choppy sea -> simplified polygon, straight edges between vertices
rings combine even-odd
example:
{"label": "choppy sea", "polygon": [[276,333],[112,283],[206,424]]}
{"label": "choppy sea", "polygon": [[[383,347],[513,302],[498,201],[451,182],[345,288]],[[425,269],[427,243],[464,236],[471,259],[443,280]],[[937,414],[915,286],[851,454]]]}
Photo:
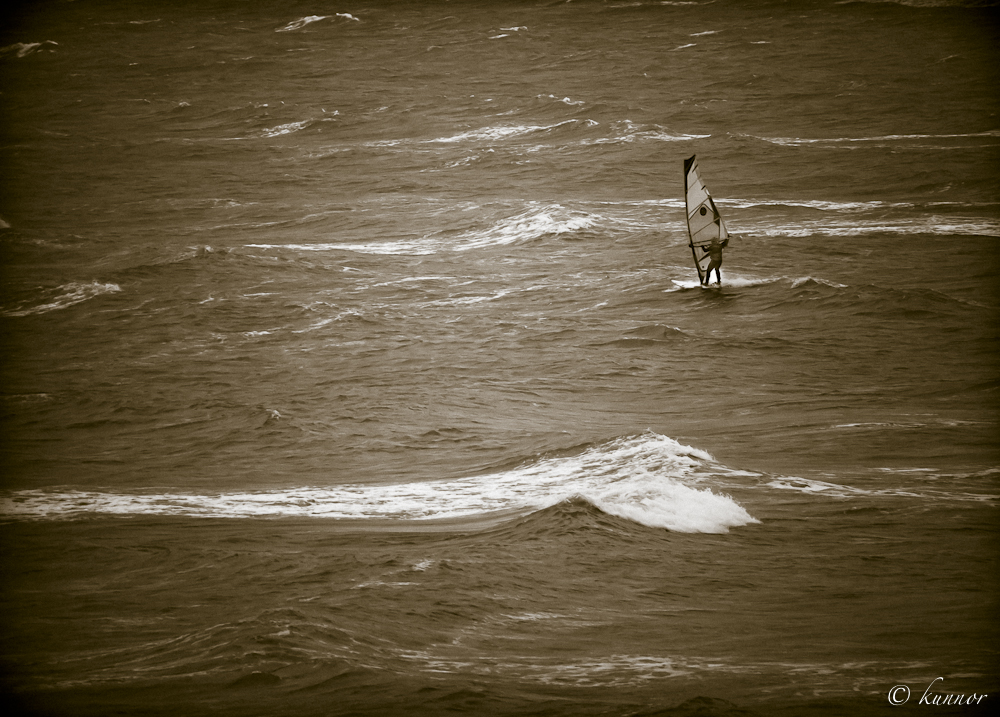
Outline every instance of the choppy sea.
{"label": "choppy sea", "polygon": [[[29,715],[687,715],[987,714],[1000,700],[998,502],[1000,498],[1000,12],[995,3],[815,0],[426,2],[299,0],[284,3],[45,0],[9,10],[0,26],[0,410],[2,417],[0,656],[6,705]],[[692,154],[733,235],[718,288],[700,288],[687,242],[681,166]]]}

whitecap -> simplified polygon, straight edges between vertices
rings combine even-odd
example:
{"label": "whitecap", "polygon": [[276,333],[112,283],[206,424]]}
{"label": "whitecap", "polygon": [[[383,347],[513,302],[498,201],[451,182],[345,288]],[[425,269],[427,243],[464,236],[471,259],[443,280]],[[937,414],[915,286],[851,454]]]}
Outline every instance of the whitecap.
{"label": "whitecap", "polygon": [[810,276],[803,277],[799,277],[792,280],[792,288],[798,288],[808,283],[816,283],[824,285],[831,288],[847,288],[847,285]]}
{"label": "whitecap", "polygon": [[291,22],[287,25],[281,28],[276,29],[275,32],[285,32],[294,31],[300,29],[308,24],[326,19],[328,16],[322,16],[314,15],[304,17]]}
{"label": "whitecap", "polygon": [[982,503],[993,503],[1000,500],[1000,496],[993,494],[973,493],[966,491],[951,491],[920,488],[873,488],[869,489],[815,479],[791,476],[773,478],[764,485],[771,488],[808,494],[818,494],[834,498],[845,499],[863,497],[913,498],[925,500]]}
{"label": "whitecap", "polygon": [[[551,94],[546,95],[538,95],[537,99],[551,99],[573,106],[580,106],[585,104],[585,102],[581,100],[573,101],[569,96],[560,98],[558,96]],[[588,119],[589,126],[594,126],[598,123]]]}
{"label": "whitecap", "polygon": [[549,236],[557,236],[594,228],[604,219],[599,215],[566,209],[560,205],[531,203],[529,208],[518,214],[501,219],[484,229],[472,229],[453,236],[446,236],[439,234],[410,239],[372,243],[321,243],[297,245],[250,244],[250,248],[302,251],[349,251],[367,254],[386,255],[426,255],[444,252],[458,252],[490,247],[525,243]]}
{"label": "whitecap", "polygon": [[392,484],[353,484],[324,487],[313,486],[258,492],[176,493],[28,490],[11,493],[0,499],[0,514],[13,518],[32,519],[80,517],[89,514],[148,515],[179,515],[223,518],[270,517],[297,517],[412,520],[447,519],[514,511],[525,513],[546,508],[575,497],[583,497],[604,511],[649,526],[684,532],[723,533],[731,528],[758,522],[731,498],[701,485],[705,475],[698,470],[713,459],[708,453],[652,432],[596,445],[574,455],[543,458],[512,469],[455,480]]}
{"label": "whitecap", "polygon": [[809,138],[783,137],[756,137],[758,139],[775,144],[786,146],[825,145],[847,145],[857,143],[891,142],[896,143],[904,141],[921,140],[958,139],[990,137],[1000,137],[1000,130],[990,130],[985,132],[950,134],[900,134],[863,137]]}
{"label": "whitecap", "polygon": [[951,217],[946,221],[934,216],[926,216],[892,221],[876,220],[858,220],[807,222],[798,222],[788,225],[773,225],[756,229],[756,232],[764,236],[802,237],[819,236],[846,237],[866,236],[876,234],[911,235],[922,234],[927,235],[1000,236],[1000,222],[977,218],[959,218]]}
{"label": "whitecap", "polygon": [[260,132],[263,137],[273,137],[293,133],[305,128],[313,124],[314,120],[309,119],[296,122],[292,122],[265,129]]}
{"label": "whitecap", "polygon": [[26,308],[20,308],[3,311],[2,314],[6,316],[18,317],[45,313],[66,308],[103,294],[120,292],[121,288],[117,284],[94,281],[89,283],[82,283],[74,282],[58,287],[54,292],[59,292],[41,304]]}
{"label": "whitecap", "polygon": [[618,143],[628,143],[647,140],[672,142],[705,139],[712,135],[676,133],[670,132],[663,128],[655,125],[650,128],[644,125],[638,125],[628,120],[613,123],[614,135],[595,139],[586,139],[581,141],[582,145]]}
{"label": "whitecap", "polygon": [[446,137],[438,138],[426,141],[432,143],[455,143],[469,141],[495,141],[537,132],[550,130],[577,122],[576,118],[549,125],[504,125],[488,127],[469,131]]}
{"label": "whitecap", "polygon": [[57,42],[49,40],[41,42],[16,43],[0,48],[0,57],[9,54],[13,54],[18,58],[22,58],[32,54],[41,50],[47,45],[53,45],[58,46]]}
{"label": "whitecap", "polygon": [[877,200],[865,201],[801,200],[777,199],[751,199],[729,198],[716,200],[718,205],[743,209],[763,206],[794,207],[836,212],[857,213],[874,210],[881,210],[889,208],[912,209],[915,205],[910,202],[890,202]]}

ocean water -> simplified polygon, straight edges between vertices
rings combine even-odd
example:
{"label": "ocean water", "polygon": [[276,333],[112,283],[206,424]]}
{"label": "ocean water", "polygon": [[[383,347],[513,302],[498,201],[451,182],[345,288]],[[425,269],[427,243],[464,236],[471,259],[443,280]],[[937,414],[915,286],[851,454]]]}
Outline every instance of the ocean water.
{"label": "ocean water", "polygon": [[[1000,698],[998,578],[1000,311],[1000,10],[986,2],[650,1],[185,3],[52,0],[24,5],[0,24],[0,333],[3,337],[0,644],[5,700],[14,710],[37,715],[778,715],[987,714]],[[686,241],[681,165],[692,154],[734,237],[726,251],[721,288],[700,288]]]}

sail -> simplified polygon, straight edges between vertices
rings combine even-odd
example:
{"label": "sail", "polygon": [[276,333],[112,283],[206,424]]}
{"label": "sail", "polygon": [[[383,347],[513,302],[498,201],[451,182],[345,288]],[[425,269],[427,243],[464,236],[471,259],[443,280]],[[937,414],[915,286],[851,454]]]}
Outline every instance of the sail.
{"label": "sail", "polygon": [[713,238],[718,238],[720,242],[726,242],[729,234],[713,200],[699,174],[696,155],[684,160],[685,192],[686,213],[689,236],[689,242],[699,276],[699,281],[704,282],[705,273],[710,262],[708,248]]}

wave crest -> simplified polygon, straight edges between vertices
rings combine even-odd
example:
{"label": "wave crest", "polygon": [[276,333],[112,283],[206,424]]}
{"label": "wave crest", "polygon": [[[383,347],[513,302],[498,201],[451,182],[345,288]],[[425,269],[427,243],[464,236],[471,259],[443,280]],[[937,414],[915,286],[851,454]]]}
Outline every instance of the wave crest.
{"label": "wave crest", "polygon": [[312,16],[305,16],[289,23],[284,27],[276,29],[275,32],[289,32],[301,29],[307,25],[322,20],[326,19],[330,16],[324,16],[314,15]]}
{"label": "wave crest", "polygon": [[[46,40],[41,42],[16,43],[0,48],[0,57],[11,55],[22,58],[40,51],[45,50],[47,45],[59,46],[57,42],[50,40]],[[48,51],[54,52],[53,49]]]}
{"label": "wave crest", "polygon": [[541,458],[512,469],[458,480],[380,485],[344,485],[251,492],[213,493],[109,493],[94,491],[27,490],[11,493],[0,499],[0,515],[25,520],[78,518],[96,514],[139,515],[170,515],[219,518],[306,517],[342,519],[412,521],[487,517],[501,513],[532,513],[566,501],[582,498],[606,513],[649,526],[682,532],[723,533],[734,527],[759,522],[730,497],[713,492],[710,487],[699,485],[706,476],[697,469],[713,459],[705,452],[652,432],[599,444],[570,455]]}

